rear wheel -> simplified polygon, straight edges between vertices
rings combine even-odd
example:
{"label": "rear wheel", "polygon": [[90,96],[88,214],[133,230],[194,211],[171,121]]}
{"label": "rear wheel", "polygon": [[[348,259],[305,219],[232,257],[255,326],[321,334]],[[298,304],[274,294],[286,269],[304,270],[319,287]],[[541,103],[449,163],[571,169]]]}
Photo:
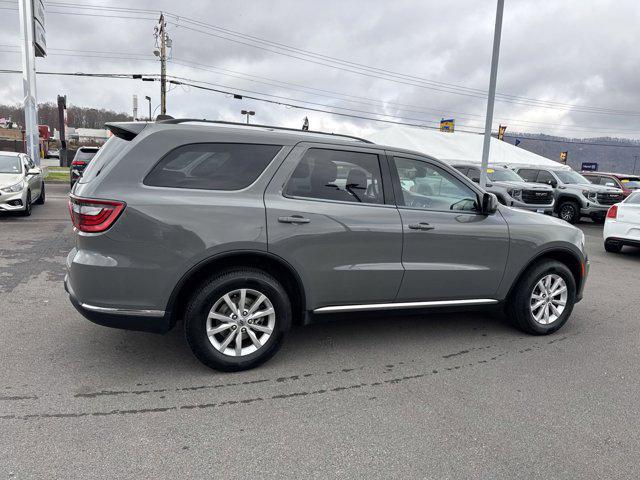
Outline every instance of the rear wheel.
{"label": "rear wheel", "polygon": [[188,303],[185,316],[185,332],[188,343],[196,357],[204,364],[214,369],[225,371],[238,371],[255,367],[263,363],[274,355],[280,347],[291,324],[291,305],[286,292],[278,281],[263,271],[243,268],[226,272],[205,281]]}
{"label": "rear wheel", "polygon": [[529,268],[515,287],[507,306],[507,313],[514,324],[523,331],[533,334],[550,334],[561,328],[568,319],[574,307],[576,294],[576,285],[574,277],[566,265],[554,260],[545,260]]}
{"label": "rear wheel", "polygon": [[622,249],[622,244],[619,242],[609,240],[605,240],[604,247],[607,252],[614,253],[620,253]]}
{"label": "rear wheel", "polygon": [[561,203],[558,210],[559,217],[569,223],[574,224],[578,222],[580,218],[580,208],[577,202],[571,201],[566,201]]}
{"label": "rear wheel", "polygon": [[32,207],[31,193],[32,192],[28,191],[25,203],[25,206],[24,210],[20,213],[24,216],[29,216],[31,215]]}
{"label": "rear wheel", "polygon": [[41,192],[39,197],[36,201],[35,203],[41,205],[45,203],[45,185],[43,181],[41,188]]}

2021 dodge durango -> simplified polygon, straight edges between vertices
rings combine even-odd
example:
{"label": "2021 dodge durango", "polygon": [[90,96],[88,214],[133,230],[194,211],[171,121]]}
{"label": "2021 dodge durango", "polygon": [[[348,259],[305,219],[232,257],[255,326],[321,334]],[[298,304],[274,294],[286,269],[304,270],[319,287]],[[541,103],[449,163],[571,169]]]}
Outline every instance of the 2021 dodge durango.
{"label": "2021 dodge durango", "polygon": [[75,246],[68,255],[65,288],[77,310],[92,322],[112,327],[163,333],[182,322],[188,344],[198,359],[212,368],[229,371],[255,367],[275,354],[293,323],[305,324],[336,313],[358,315],[366,311],[389,311],[389,316],[403,312],[444,307],[474,308],[487,305],[503,305],[516,326],[531,334],[549,334],[559,329],[568,319],[576,302],[580,300],[589,268],[582,231],[556,218],[499,205],[495,196],[484,191],[450,166],[423,154],[384,146],[351,137],[283,129],[172,119],[150,123],[109,123],[113,135],[92,161],[70,194],[70,211],[74,226]]}

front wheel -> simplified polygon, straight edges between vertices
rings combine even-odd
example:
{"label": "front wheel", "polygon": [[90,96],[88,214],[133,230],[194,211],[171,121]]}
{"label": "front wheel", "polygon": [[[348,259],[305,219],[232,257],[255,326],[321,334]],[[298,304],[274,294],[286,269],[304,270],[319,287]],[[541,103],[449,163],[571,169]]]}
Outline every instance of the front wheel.
{"label": "front wheel", "polygon": [[28,191],[25,203],[25,207],[23,211],[20,213],[24,216],[30,216],[32,211],[32,204],[31,193],[32,192]]}
{"label": "front wheel", "polygon": [[574,224],[578,222],[580,218],[580,208],[577,202],[571,201],[564,201],[559,207],[558,211],[559,217],[569,223]]}
{"label": "front wheel", "polygon": [[576,282],[570,270],[562,263],[552,260],[545,260],[531,267],[523,276],[515,287],[507,306],[507,313],[514,324],[520,329],[528,333],[541,335],[555,332],[565,324],[574,308],[576,293]]}
{"label": "front wheel", "polygon": [[40,195],[36,201],[35,203],[39,205],[41,205],[45,203],[45,185],[43,181],[41,188],[41,192]]}
{"label": "front wheel", "polygon": [[244,268],[225,272],[204,282],[188,303],[185,316],[185,332],[187,341],[195,356],[203,363],[211,368],[224,371],[236,371],[250,369],[263,363],[273,356],[280,347],[291,324],[291,305],[286,291],[277,280],[261,270]]}

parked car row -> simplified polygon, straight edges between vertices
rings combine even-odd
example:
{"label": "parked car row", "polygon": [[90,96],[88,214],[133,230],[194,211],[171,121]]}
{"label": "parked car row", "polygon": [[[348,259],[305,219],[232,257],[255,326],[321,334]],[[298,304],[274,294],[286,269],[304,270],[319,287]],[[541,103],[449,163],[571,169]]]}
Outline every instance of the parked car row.
{"label": "parked car row", "polygon": [[24,153],[8,152],[0,152],[0,211],[7,212],[19,212],[25,216],[31,216],[32,204],[45,204],[45,185],[42,170],[35,165],[30,157]]}
{"label": "parked car row", "polygon": [[[592,176],[588,178],[574,171],[561,167],[516,167],[512,169],[502,166],[490,166],[487,171],[488,182],[486,186],[487,191],[495,194],[501,203],[508,206],[549,214],[554,213],[569,223],[576,223],[582,218],[586,217],[598,222],[603,222],[610,206],[625,199],[625,193],[618,185],[626,184],[628,193],[637,187],[634,176],[624,176],[619,183],[614,183],[610,176]],[[453,166],[475,182],[479,182],[480,170],[477,164],[463,164],[454,162]],[[601,182],[601,178],[608,179]]]}

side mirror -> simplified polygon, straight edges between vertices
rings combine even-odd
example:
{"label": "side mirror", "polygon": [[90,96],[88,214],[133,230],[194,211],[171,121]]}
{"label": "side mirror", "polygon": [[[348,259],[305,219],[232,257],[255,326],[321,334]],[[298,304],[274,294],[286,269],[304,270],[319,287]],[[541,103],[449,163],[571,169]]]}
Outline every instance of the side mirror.
{"label": "side mirror", "polygon": [[554,180],[549,180],[548,183],[552,188],[557,188],[558,185],[556,181]]}
{"label": "side mirror", "polygon": [[484,193],[482,197],[482,209],[481,214],[488,215],[493,214],[497,211],[498,207],[498,203],[499,203],[497,198],[494,194],[490,193]]}
{"label": "side mirror", "polygon": [[37,175],[41,173],[40,169],[36,168],[32,168],[28,170],[26,174],[28,176],[32,176]]}

